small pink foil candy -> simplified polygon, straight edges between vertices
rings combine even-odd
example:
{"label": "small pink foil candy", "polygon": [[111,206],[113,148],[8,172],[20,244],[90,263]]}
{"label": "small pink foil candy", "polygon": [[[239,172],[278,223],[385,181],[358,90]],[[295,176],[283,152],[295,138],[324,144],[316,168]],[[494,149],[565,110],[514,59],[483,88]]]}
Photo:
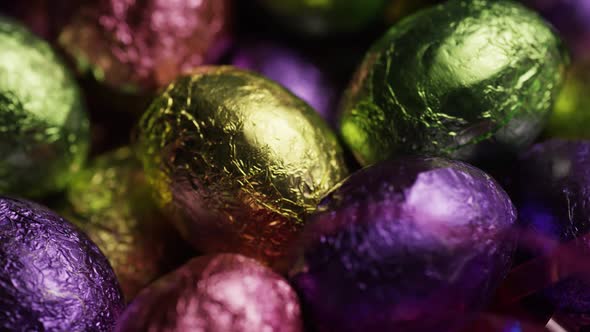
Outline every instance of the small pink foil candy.
{"label": "small pink foil candy", "polygon": [[179,331],[236,332],[299,332],[303,331],[300,309],[296,294],[283,278],[254,260],[243,256],[231,254],[221,254],[195,258],[174,272],[162,278],[140,293],[124,313],[118,324],[116,332],[137,331]]}
{"label": "small pink foil candy", "polygon": [[98,81],[102,81],[112,87],[130,92],[137,92],[156,89],[168,83],[180,74],[187,72],[195,67],[216,61],[227,47],[229,40],[230,2],[226,0],[150,0],[146,1],[130,0],[98,0],[82,6],[71,21],[60,34],[59,41],[68,55],[72,57],[81,71],[90,71]]}

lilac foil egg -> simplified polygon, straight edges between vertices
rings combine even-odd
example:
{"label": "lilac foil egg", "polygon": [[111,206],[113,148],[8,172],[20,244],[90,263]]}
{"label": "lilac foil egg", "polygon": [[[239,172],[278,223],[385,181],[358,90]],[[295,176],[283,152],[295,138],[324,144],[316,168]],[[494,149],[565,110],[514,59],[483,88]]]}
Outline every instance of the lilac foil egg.
{"label": "lilac foil egg", "polygon": [[[555,255],[558,250],[573,249],[578,255],[580,264],[587,265],[584,261],[590,253],[590,242],[587,237],[590,230],[590,141],[551,140],[534,146],[521,157],[516,178],[519,180],[518,207],[520,220],[529,232],[545,239],[539,246],[523,242],[521,246],[527,253],[535,255]],[[573,273],[568,275],[562,272],[563,268],[548,268],[547,275],[563,275],[551,286],[542,291],[542,296],[562,312],[570,314],[590,314],[590,280]],[[554,262],[555,267],[563,266],[562,262]],[[529,276],[533,278],[539,278],[539,273]],[[568,257],[575,256],[569,253]]]}
{"label": "lilac foil egg", "polygon": [[111,331],[119,314],[124,308],[123,296],[115,275],[107,260],[93,243],[75,227],[65,220],[47,209],[34,203],[22,200],[0,197],[0,331]]}
{"label": "lilac foil egg", "polygon": [[304,231],[298,258],[290,276],[302,299],[302,303],[318,331],[373,331],[438,332],[457,331],[472,319],[477,311],[487,303],[496,287],[508,271],[514,247],[513,227],[516,217],[515,209],[507,195],[492,178],[481,171],[464,163],[437,158],[423,158],[415,157],[380,163],[353,174],[323,200],[315,214],[311,216]]}
{"label": "lilac foil egg", "polygon": [[334,84],[326,74],[311,60],[294,50],[276,43],[268,42],[254,42],[244,44],[237,50],[232,59],[232,64],[237,67],[257,72],[281,84],[297,96],[305,101],[311,106],[329,123],[334,123],[334,109],[336,102],[336,91]]}
{"label": "lilac foil egg", "polygon": [[203,256],[192,260],[174,272],[162,278],[141,292],[125,312],[118,323],[117,332],[147,331],[154,332],[177,332],[196,331],[219,332],[299,332],[303,331],[298,299],[294,291],[283,278],[255,260],[234,254],[218,254],[220,255]]}

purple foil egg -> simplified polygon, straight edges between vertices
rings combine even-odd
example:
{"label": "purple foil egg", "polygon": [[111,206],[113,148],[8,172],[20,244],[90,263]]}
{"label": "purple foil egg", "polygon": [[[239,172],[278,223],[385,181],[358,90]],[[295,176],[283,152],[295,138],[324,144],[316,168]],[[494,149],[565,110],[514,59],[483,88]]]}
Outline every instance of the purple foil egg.
{"label": "purple foil egg", "polygon": [[34,203],[22,200],[0,197],[0,331],[111,331],[119,314],[124,308],[123,296],[115,275],[107,260],[92,242],[74,226],[48,209]]}
{"label": "purple foil egg", "polygon": [[456,331],[462,327],[485,305],[509,268],[514,247],[513,227],[516,217],[515,209],[507,195],[494,180],[483,172],[465,163],[443,159],[414,157],[381,163],[364,169],[352,175],[322,201],[316,213],[311,216],[304,231],[298,258],[291,274],[292,280],[318,331],[372,331],[437,332]]}
{"label": "purple foil egg", "polygon": [[[588,235],[590,231],[590,141],[551,140],[534,146],[520,158],[517,177],[519,181],[518,200],[519,219],[530,233],[546,240],[539,244],[521,243],[521,246],[526,253],[534,255],[555,255],[557,250],[565,250],[569,247],[579,253],[580,260],[586,259],[590,253],[590,243]],[[568,276],[560,268],[546,273],[553,275],[563,275],[553,286],[543,290],[542,295],[560,311],[573,314],[590,314],[590,280],[572,273]],[[538,278],[540,274],[534,274],[530,278]],[[558,262],[553,262],[558,266],[563,265]]]}
{"label": "purple foil egg", "polygon": [[555,26],[572,51],[575,58],[582,56],[590,56],[590,1],[584,0],[522,0],[526,5],[536,10],[546,19]]}
{"label": "purple foil egg", "polygon": [[334,123],[334,110],[336,102],[336,90],[333,83],[319,66],[305,56],[290,48],[271,42],[254,42],[244,44],[237,50],[232,59],[232,64],[237,67],[254,71],[259,73],[281,84],[297,96],[305,101],[311,106],[329,123]]}
{"label": "purple foil egg", "polygon": [[203,256],[192,260],[174,272],[162,278],[141,292],[124,313],[117,326],[116,332],[146,331],[171,332],[197,331],[218,332],[303,332],[299,303],[295,292],[283,278],[255,260],[234,254],[218,254],[220,255]]}

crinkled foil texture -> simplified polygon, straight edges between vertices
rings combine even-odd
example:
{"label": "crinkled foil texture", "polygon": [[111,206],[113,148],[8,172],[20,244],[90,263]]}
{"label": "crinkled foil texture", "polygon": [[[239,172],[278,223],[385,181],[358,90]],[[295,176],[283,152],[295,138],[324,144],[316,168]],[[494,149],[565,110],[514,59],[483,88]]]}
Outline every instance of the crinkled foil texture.
{"label": "crinkled foil texture", "polygon": [[340,129],[343,138],[364,165],[405,153],[436,155],[471,160],[505,150],[513,151],[525,148],[536,138],[546,121],[565,74],[568,57],[560,40],[536,14],[511,1],[453,0],[420,12],[398,23],[369,51],[349,87],[343,101]]}
{"label": "crinkled foil texture", "polygon": [[98,158],[82,171],[74,177],[68,189],[68,198],[70,205],[64,213],[76,225],[82,229],[101,250],[108,259],[118,278],[127,300],[131,300],[147,284],[181,264],[184,255],[182,251],[187,248],[166,217],[162,215],[152,197],[150,189],[145,179],[141,165],[133,156],[130,149],[125,147]]}
{"label": "crinkled foil texture", "polygon": [[0,164],[0,192],[17,194],[27,196],[38,196],[65,188],[72,172],[76,172],[86,155],[89,142],[88,120],[76,83],[60,60],[47,43],[38,38],[14,21],[0,17],[0,153],[2,157]]}
{"label": "crinkled foil texture", "polygon": [[[587,238],[587,234],[590,229],[590,152],[590,142],[584,141],[551,140],[536,145],[522,155],[514,178],[518,180],[519,188],[518,201],[519,219],[528,230],[540,237],[548,240],[546,245],[541,246],[543,250],[529,246],[523,246],[523,251],[535,255],[545,255],[559,249],[554,242],[572,245],[578,252],[580,259],[585,259],[590,253],[590,243]],[[573,275],[546,289],[543,294],[557,309],[565,313],[586,315],[590,313],[590,280],[582,276]]]}
{"label": "crinkled foil texture", "polygon": [[124,308],[123,297],[114,273],[107,260],[93,243],[75,227],[57,215],[43,207],[27,201],[2,197],[0,201],[0,331],[111,331],[117,318]]}
{"label": "crinkled foil texture", "polygon": [[516,212],[508,196],[493,179],[481,171],[464,163],[437,158],[420,158],[416,157],[384,162],[364,169],[354,174],[322,200],[316,213],[310,217],[303,232],[298,258],[290,274],[294,285],[310,315],[310,321],[318,331],[456,331],[470,321],[478,310],[483,308],[510,267],[516,238],[513,234]]}
{"label": "crinkled foil texture", "polygon": [[82,71],[90,71],[96,79],[116,88],[131,92],[157,89],[166,85],[180,74],[188,71],[197,66],[217,60],[229,43],[230,2],[226,0],[204,0],[200,1],[182,0],[151,0],[147,1],[127,0],[99,0],[83,5],[70,23],[63,30],[59,37],[60,43],[65,50],[76,62]]}
{"label": "crinkled foil texture", "polygon": [[144,331],[164,331],[253,332],[267,331],[298,332],[303,331],[299,304],[296,294],[286,281],[281,277],[254,260],[238,255],[222,254],[211,256],[204,256],[192,260],[176,271],[164,277],[142,292],[123,314],[115,331],[119,332]]}
{"label": "crinkled foil texture", "polygon": [[320,198],[347,174],[339,144],[330,129],[308,105],[275,83],[255,74],[230,67],[205,67],[192,75],[180,78],[170,85],[164,93],[154,101],[140,122],[139,137],[140,154],[148,177],[159,195],[159,201],[172,212],[183,235],[199,249],[208,252],[237,252],[275,264],[281,264],[287,248],[303,225],[303,216],[314,210]]}

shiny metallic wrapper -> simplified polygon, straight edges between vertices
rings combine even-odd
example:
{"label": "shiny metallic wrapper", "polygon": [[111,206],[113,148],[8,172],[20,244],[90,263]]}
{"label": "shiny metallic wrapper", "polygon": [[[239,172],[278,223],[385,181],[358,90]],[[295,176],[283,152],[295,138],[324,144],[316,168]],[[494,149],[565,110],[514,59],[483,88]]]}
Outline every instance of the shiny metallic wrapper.
{"label": "shiny metallic wrapper", "polygon": [[205,252],[235,252],[258,258],[277,267],[282,263],[287,248],[303,225],[303,217],[314,210],[320,198],[347,174],[340,145],[326,123],[305,103],[275,83],[253,73],[229,67],[205,67],[172,83],[153,103],[144,115],[139,126],[139,152],[147,175],[159,196],[159,200],[174,217],[181,232],[196,248]]}
{"label": "shiny metallic wrapper", "polygon": [[69,24],[64,28],[59,37],[59,41],[67,54],[73,58],[82,72],[89,72],[98,80],[108,85],[130,93],[150,91],[166,85],[180,74],[188,71],[197,66],[215,61],[229,44],[230,0],[203,0],[199,1],[183,0],[151,0],[147,1],[125,0],[98,0],[82,5]]}
{"label": "shiny metallic wrapper", "polygon": [[391,28],[369,51],[345,94],[340,122],[340,130],[344,140],[362,163],[366,165],[401,154],[421,154],[445,156],[472,161],[481,157],[489,158],[506,151],[515,152],[527,147],[537,136],[545,124],[564,78],[568,57],[562,43],[547,24],[531,11],[512,1],[452,0],[447,3],[424,10],[403,20]]}
{"label": "shiny metallic wrapper", "polygon": [[119,321],[115,332],[156,331],[260,332],[264,331],[303,332],[299,303],[295,292],[282,277],[252,259],[238,255],[222,254],[196,258],[174,272],[164,277],[140,293],[136,299],[127,309]]}
{"label": "shiny metallic wrapper", "polygon": [[0,161],[0,192],[35,197],[63,189],[67,184],[72,173],[78,170],[87,153],[89,141],[89,132],[87,115],[76,83],[64,65],[48,44],[40,39],[16,22],[0,16],[0,153],[3,157]]}
{"label": "shiny metallic wrapper", "polygon": [[117,319],[124,309],[124,302],[121,290],[111,266],[95,244],[90,241],[80,230],[58,215],[44,207],[28,201],[4,197],[0,197],[0,331],[84,331],[111,332]]}
{"label": "shiny metallic wrapper", "polygon": [[504,190],[487,174],[465,163],[438,158],[408,157],[373,165],[353,174],[322,200],[317,211],[309,219],[303,232],[294,266],[290,274],[293,283],[309,316],[310,324],[319,332],[399,331],[410,332],[456,332],[469,323],[491,298],[496,288],[509,270],[516,241],[515,231],[516,211]]}
{"label": "shiny metallic wrapper", "polygon": [[141,165],[134,157],[129,148],[122,148],[98,158],[73,178],[72,182],[68,189],[68,198],[70,205],[64,213],[96,243],[110,262],[120,282],[127,300],[131,300],[147,284],[181,264],[184,252],[189,246],[182,246],[183,242],[173,227],[161,213],[152,198],[150,189],[145,179]]}

